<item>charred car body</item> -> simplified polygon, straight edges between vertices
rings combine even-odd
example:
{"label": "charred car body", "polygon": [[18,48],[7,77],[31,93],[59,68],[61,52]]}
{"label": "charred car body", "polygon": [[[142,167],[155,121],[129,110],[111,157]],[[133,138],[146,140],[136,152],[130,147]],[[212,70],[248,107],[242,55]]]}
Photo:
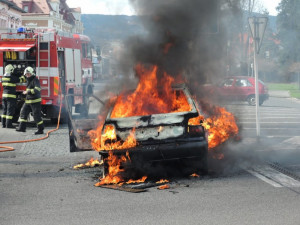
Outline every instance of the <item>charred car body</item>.
{"label": "charred car body", "polygon": [[[113,107],[108,111],[102,130],[103,135],[107,127],[113,127],[118,142],[125,142],[134,129],[135,139],[137,143],[134,147],[119,149],[100,150],[99,152],[105,162],[104,167],[107,173],[108,166],[109,154],[113,154],[120,157],[129,154],[130,158],[130,163],[135,167],[142,168],[154,163],[162,161],[169,161],[180,160],[190,166],[192,166],[203,172],[207,172],[207,161],[208,145],[205,130],[201,125],[189,125],[189,120],[198,117],[199,115],[196,105],[188,89],[184,86],[172,87],[178,93],[184,94],[190,107],[190,111],[158,114],[154,114],[143,116],[136,116],[120,118],[112,118]],[[87,142],[87,131],[95,128],[90,126],[97,123],[90,120],[92,119],[71,119],[70,130],[71,151],[76,151],[80,149],[85,150],[91,149],[91,147]],[[77,132],[79,126],[86,126],[80,128],[81,132]],[[103,143],[108,145],[111,143]]]}

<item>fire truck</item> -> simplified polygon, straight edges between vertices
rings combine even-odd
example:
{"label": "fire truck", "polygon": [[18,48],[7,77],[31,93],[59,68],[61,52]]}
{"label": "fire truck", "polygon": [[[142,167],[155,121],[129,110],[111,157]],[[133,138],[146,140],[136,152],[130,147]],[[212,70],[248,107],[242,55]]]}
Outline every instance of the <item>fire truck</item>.
{"label": "fire truck", "polygon": [[[87,99],[83,97],[93,93],[93,75],[92,52],[90,38],[84,35],[65,33],[50,29],[41,29],[29,30],[25,28],[18,28],[16,32],[2,33],[0,36],[0,79],[3,75],[5,66],[11,63],[15,68],[15,73],[19,76],[23,75],[24,69],[28,66],[34,67],[36,75],[40,79],[42,102],[42,114],[44,118],[57,119],[60,102],[60,90],[63,95],[71,95],[69,101],[76,111],[87,109],[88,105]],[[17,84],[17,109],[14,118],[15,123],[18,118],[21,107],[24,101],[24,97],[22,93],[26,88],[26,84]],[[2,103],[2,92],[4,91],[0,82],[0,100]]]}

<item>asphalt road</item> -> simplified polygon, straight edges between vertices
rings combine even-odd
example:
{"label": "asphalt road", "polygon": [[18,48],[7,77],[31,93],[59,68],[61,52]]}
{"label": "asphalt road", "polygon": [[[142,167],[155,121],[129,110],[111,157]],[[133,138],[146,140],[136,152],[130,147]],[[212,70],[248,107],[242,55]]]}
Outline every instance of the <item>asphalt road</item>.
{"label": "asphalt road", "polygon": [[[225,160],[210,159],[210,170],[209,175],[196,178],[191,177],[175,178],[171,179],[170,189],[159,190],[155,187],[148,188],[146,192],[138,193],[131,193],[123,191],[94,187],[101,173],[101,168],[96,168],[81,170],[71,169],[75,164],[85,162],[92,156],[97,157],[97,152],[69,153],[68,133],[66,125],[62,125],[59,131],[51,134],[49,138],[43,141],[17,144],[10,144],[17,149],[13,152],[0,153],[0,224],[73,224],[252,224],[299,224],[300,218],[299,210],[300,206],[300,161],[300,102],[289,98],[271,98],[261,106],[261,138],[256,139],[255,118],[255,107],[249,106],[245,103],[233,103],[225,106],[238,117],[238,122],[241,128],[241,142],[232,141],[223,146],[225,154]],[[0,129],[0,141],[13,140],[22,140],[34,138],[34,127],[29,127],[26,133],[17,134],[14,130]],[[56,126],[46,122],[46,132]]]}

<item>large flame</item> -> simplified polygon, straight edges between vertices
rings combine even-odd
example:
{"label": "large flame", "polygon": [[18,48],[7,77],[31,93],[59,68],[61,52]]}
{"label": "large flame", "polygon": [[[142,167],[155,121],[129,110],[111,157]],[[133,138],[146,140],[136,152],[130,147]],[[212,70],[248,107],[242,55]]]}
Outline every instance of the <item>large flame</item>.
{"label": "large flame", "polygon": [[149,69],[144,67],[139,63],[136,67],[136,71],[140,78],[140,81],[134,93],[127,95],[124,94],[119,96],[116,103],[111,115],[112,118],[119,118],[135,116],[142,116],[154,114],[190,111],[191,107],[188,102],[186,98],[182,92],[177,92],[173,90],[171,85],[174,81],[174,79],[166,73],[164,72],[161,78],[158,78],[158,67],[154,66]]}
{"label": "large flame", "polygon": [[128,158],[128,153],[125,157],[124,155],[120,156],[121,157],[115,155],[111,152],[109,152],[109,155],[107,159],[106,159],[108,162],[108,171],[107,175],[103,178],[102,178],[100,182],[96,183],[95,186],[100,186],[106,184],[113,184],[122,183],[124,182],[124,178],[122,177],[121,173],[124,172],[124,168],[122,168],[122,163],[124,163],[128,160],[130,160],[129,156]]}
{"label": "large flame", "polygon": [[[215,106],[209,106],[211,111],[213,111],[213,115],[209,116],[206,118],[202,115],[196,118],[190,119],[189,121],[189,125],[201,125],[207,130],[208,134],[208,145],[209,149],[212,149],[223,143],[229,138],[234,136],[238,134],[239,130],[235,120],[235,116],[224,108]],[[206,107],[208,107],[208,106],[207,104]]]}

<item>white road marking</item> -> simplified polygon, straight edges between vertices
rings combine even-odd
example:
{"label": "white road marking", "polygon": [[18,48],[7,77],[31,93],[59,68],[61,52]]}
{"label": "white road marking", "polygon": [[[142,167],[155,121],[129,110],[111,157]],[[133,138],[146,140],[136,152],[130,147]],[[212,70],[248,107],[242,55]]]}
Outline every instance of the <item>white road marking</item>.
{"label": "white road marking", "polygon": [[[291,130],[296,130],[294,131],[299,130],[300,130],[300,128],[289,128],[291,127],[287,128],[265,128],[261,127],[261,130],[288,130],[286,129]],[[255,127],[249,128],[251,127],[245,128],[247,127],[243,127],[242,130],[256,130],[256,128]]]}
{"label": "white road marking", "polygon": [[[276,121],[272,122],[260,122],[260,124],[300,124],[300,122],[281,122]],[[252,124],[255,122],[248,122],[247,122],[242,121],[238,123],[242,124]]]}
{"label": "white road marking", "polygon": [[290,138],[285,140],[278,144],[278,143],[273,146],[272,145],[272,149],[276,150],[293,149],[300,149],[300,136],[292,136],[294,137],[290,137]]}
{"label": "white road marking", "polygon": [[284,187],[278,183],[277,183],[266,177],[254,171],[249,169],[250,170],[247,170],[249,173],[265,182],[275,187]]}
{"label": "white road marking", "polygon": [[[288,117],[290,116],[284,117],[277,117],[271,116],[273,117],[269,116],[268,117],[264,116],[259,118],[264,119],[297,119],[299,120],[300,118],[298,114],[298,117]],[[244,117],[239,117],[240,119],[245,120],[252,120],[256,118],[253,117],[246,117],[248,118]]]}
{"label": "white road marking", "polygon": [[257,165],[249,169],[246,169],[249,173],[260,179],[265,182],[275,187],[300,187],[300,182],[297,180],[282,173],[281,173],[278,171],[267,165]]}

